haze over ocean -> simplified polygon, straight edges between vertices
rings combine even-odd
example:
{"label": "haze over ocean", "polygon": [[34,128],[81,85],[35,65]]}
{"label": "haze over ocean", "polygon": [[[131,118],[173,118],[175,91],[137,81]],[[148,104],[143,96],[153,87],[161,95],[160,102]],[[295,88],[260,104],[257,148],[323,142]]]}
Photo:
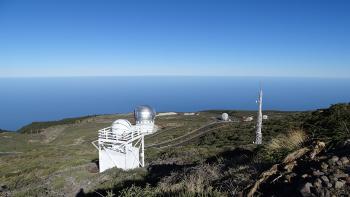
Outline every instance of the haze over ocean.
{"label": "haze over ocean", "polygon": [[1,114],[0,123],[0,128],[4,129],[15,130],[33,121],[43,121],[88,115],[132,112],[134,107],[141,104],[148,104],[154,107],[158,112],[167,111],[175,111],[179,112],[211,109],[256,110],[257,106],[255,102],[258,92],[260,82],[262,82],[264,93],[264,110],[309,110],[327,107],[331,104],[350,101],[350,79],[300,78],[258,77],[70,77],[62,78],[0,78],[0,88],[1,92],[0,103]]}

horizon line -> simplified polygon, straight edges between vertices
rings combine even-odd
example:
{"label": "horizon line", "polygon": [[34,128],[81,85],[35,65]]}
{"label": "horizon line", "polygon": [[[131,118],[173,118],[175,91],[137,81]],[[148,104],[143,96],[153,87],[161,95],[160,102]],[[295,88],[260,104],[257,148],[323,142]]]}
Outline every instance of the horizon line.
{"label": "horizon line", "polygon": [[274,78],[313,78],[332,79],[350,79],[350,76],[346,77],[347,76],[339,76],[341,77],[333,76],[290,76],[282,75],[278,76],[274,75],[186,75],[166,74],[161,74],[157,75],[157,74],[150,75],[146,74],[147,75],[52,75],[44,76],[40,75],[34,76],[20,76],[22,75],[16,76],[0,76],[0,79],[19,78],[93,78],[114,77],[253,77]]}

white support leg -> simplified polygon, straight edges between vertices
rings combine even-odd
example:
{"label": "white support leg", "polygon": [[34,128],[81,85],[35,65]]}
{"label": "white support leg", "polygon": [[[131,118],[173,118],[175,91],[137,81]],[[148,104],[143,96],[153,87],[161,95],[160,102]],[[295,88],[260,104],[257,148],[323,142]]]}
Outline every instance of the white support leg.
{"label": "white support leg", "polygon": [[141,143],[141,158],[142,156],[141,161],[141,167],[144,167],[144,163],[145,165],[144,161],[145,163],[144,158],[145,158],[144,153],[144,137],[142,134]]}

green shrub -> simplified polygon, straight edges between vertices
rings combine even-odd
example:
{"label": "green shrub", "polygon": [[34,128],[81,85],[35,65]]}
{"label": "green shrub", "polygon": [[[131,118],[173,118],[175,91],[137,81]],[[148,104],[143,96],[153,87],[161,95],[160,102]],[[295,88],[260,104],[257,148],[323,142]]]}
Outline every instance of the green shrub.
{"label": "green shrub", "polygon": [[318,110],[310,113],[303,124],[303,126],[308,132],[310,136],[316,139],[320,139],[327,142],[333,141],[334,142],[342,141],[350,137],[350,103],[343,104],[336,104],[327,109]]}

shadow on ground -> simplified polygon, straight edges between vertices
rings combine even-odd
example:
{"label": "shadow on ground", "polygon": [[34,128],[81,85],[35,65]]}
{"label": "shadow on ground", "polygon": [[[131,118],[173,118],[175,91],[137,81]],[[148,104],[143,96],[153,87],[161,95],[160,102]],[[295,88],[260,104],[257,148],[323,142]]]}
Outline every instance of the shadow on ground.
{"label": "shadow on ground", "polygon": [[[190,164],[179,165],[177,164],[162,164],[152,165],[148,166],[146,176],[141,180],[127,180],[123,181],[119,184],[111,188],[105,189],[98,189],[94,191],[87,193],[85,193],[82,188],[79,193],[75,196],[86,196],[90,197],[97,196],[107,196],[108,192],[112,192],[118,196],[122,190],[134,186],[141,187],[145,187],[148,185],[152,187],[156,187],[161,181],[165,177],[169,176],[174,173],[178,173],[179,174],[194,168],[200,168],[200,164],[192,163]],[[255,165],[253,162],[254,157],[254,153],[253,151],[241,148],[236,148],[236,149],[224,151],[213,157],[206,158],[204,161],[205,164],[214,165],[220,165],[223,171],[224,170],[244,165],[247,166],[251,166]],[[219,185],[220,179],[215,185]],[[164,196],[172,195],[168,193]],[[96,160],[95,163],[99,163]]]}

